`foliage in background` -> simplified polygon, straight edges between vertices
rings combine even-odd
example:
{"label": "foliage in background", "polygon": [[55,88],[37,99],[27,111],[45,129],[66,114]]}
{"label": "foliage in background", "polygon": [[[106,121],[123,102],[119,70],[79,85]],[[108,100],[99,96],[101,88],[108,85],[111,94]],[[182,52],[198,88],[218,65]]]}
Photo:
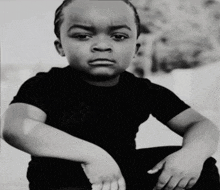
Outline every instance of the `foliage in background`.
{"label": "foliage in background", "polygon": [[133,69],[136,69],[138,75],[142,75],[146,69],[146,64],[150,64],[152,72],[162,71],[169,72],[176,68],[190,68],[202,65],[208,63],[220,60],[220,2],[213,0],[131,0],[137,8],[141,18],[142,28],[144,37],[139,41],[144,44],[138,58],[134,62]]}

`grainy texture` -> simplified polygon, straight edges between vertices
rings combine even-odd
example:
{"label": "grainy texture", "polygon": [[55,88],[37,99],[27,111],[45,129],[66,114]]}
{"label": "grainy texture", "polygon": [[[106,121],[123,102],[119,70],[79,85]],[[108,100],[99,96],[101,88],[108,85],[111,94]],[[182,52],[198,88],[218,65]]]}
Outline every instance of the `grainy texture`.
{"label": "grainy texture", "polygon": [[[148,45],[145,51],[152,52],[145,55],[139,55],[139,57],[148,56],[152,65],[152,70],[155,72],[162,70],[166,72],[169,72],[176,68],[191,68],[215,61],[220,60],[220,2],[217,1],[199,0],[134,0],[132,1],[138,9],[141,19],[141,21],[146,31],[148,32],[145,37],[145,41]],[[140,60],[135,61],[137,65]],[[143,39],[139,40],[144,43]],[[140,66],[143,63],[139,63]]]}

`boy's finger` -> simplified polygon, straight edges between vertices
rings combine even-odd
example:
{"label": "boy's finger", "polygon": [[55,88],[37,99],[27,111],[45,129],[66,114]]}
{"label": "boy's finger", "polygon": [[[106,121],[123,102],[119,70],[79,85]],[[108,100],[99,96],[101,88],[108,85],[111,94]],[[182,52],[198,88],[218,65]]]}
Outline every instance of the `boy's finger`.
{"label": "boy's finger", "polygon": [[126,184],[124,178],[123,177],[119,179],[118,182],[118,186],[119,186],[118,190],[126,190]]}
{"label": "boy's finger", "polygon": [[111,186],[110,182],[105,182],[102,187],[102,190],[112,190],[110,189],[111,187]]}
{"label": "boy's finger", "polygon": [[185,189],[189,181],[189,179],[187,178],[183,178],[178,184],[176,189],[178,190],[181,189]]}
{"label": "boy's finger", "polygon": [[171,177],[172,176],[165,172],[161,172],[163,173],[161,174],[155,187],[154,190],[159,190],[164,188],[169,181]]}
{"label": "boy's finger", "polygon": [[100,184],[93,184],[92,186],[92,190],[102,190],[102,184],[98,183]]}
{"label": "boy's finger", "polygon": [[118,190],[118,182],[117,181],[113,181],[111,184],[111,190]]}
{"label": "boy's finger", "polygon": [[177,186],[181,179],[176,177],[171,177],[171,178],[167,184],[165,190],[174,190]]}
{"label": "boy's finger", "polygon": [[190,189],[191,188],[196,184],[197,180],[195,179],[191,179],[186,186],[186,189]]}
{"label": "boy's finger", "polygon": [[154,174],[158,172],[158,171],[162,169],[165,162],[163,159],[161,162],[160,162],[156,165],[150,170],[149,169],[148,174]]}

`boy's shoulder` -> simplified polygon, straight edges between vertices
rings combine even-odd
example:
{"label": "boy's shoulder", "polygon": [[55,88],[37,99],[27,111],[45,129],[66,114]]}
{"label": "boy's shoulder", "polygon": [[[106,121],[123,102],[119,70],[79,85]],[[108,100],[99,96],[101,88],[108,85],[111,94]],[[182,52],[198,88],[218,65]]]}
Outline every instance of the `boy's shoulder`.
{"label": "boy's shoulder", "polygon": [[48,71],[43,71],[36,73],[36,75],[32,77],[25,81],[25,83],[35,83],[37,84],[44,83],[44,84],[52,82],[53,83],[55,83],[55,81],[59,81],[60,82],[64,81],[69,74],[69,68],[67,67],[62,68],[58,67],[53,67]]}
{"label": "boy's shoulder", "polygon": [[48,92],[63,86],[63,84],[67,84],[68,78],[70,74],[68,73],[70,72],[68,67],[61,68],[55,67],[54,67],[49,70],[50,71],[38,72],[36,75],[32,77],[27,80],[21,85],[20,90],[32,90],[33,88],[36,89],[42,89],[38,91],[40,91],[43,90]]}
{"label": "boy's shoulder", "polygon": [[136,88],[142,88],[146,90],[146,89],[151,90],[159,90],[164,89],[164,87],[152,82],[147,78],[141,78],[137,77],[133,74],[129,72],[128,73],[127,71],[123,73],[123,77],[124,81],[125,81],[129,84],[133,84],[133,85],[138,87]]}
{"label": "boy's shoulder", "polygon": [[[59,67],[52,67],[49,71],[39,72],[35,75],[35,77],[44,78],[51,78],[56,77],[59,78],[59,76],[67,75],[69,72],[70,68],[68,66],[63,68]],[[57,78],[53,78],[55,79]]]}

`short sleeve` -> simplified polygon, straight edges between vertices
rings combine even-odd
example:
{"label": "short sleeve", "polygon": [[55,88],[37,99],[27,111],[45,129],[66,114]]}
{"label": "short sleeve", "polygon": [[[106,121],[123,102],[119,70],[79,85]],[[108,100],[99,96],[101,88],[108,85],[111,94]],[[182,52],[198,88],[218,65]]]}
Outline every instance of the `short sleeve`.
{"label": "short sleeve", "polygon": [[47,113],[48,109],[48,104],[50,96],[48,82],[48,78],[45,73],[39,73],[25,82],[24,82],[18,91],[18,93],[14,97],[10,104],[17,103],[24,103],[32,105],[39,108],[40,109],[46,113]]}
{"label": "short sleeve", "polygon": [[165,124],[170,120],[176,116],[180,113],[184,111],[189,108],[191,107],[188,105],[183,101],[176,95],[173,92],[166,88],[155,84],[152,84],[152,94],[151,99],[152,97],[151,104],[151,114],[158,120],[164,124]]}

